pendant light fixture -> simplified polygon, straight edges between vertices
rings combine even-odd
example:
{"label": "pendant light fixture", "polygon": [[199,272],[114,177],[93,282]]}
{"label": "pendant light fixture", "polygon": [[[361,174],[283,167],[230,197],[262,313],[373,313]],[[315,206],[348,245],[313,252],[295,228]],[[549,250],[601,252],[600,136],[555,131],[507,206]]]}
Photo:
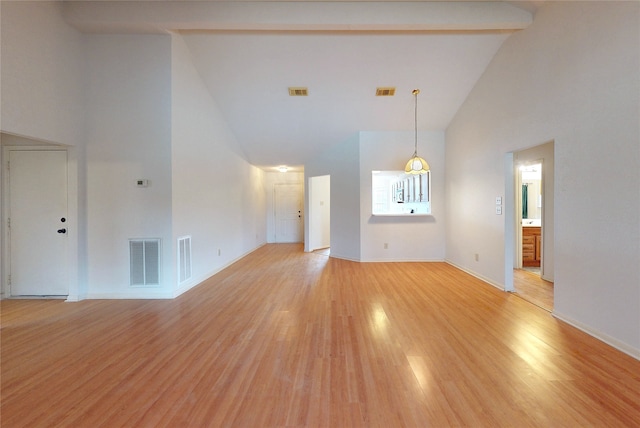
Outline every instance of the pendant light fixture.
{"label": "pendant light fixture", "polygon": [[415,138],[414,153],[410,160],[407,163],[405,169],[405,173],[410,174],[424,174],[428,172],[430,168],[427,162],[422,158],[418,156],[417,151],[417,97],[420,92],[420,89],[414,89],[412,93],[415,99],[415,107],[414,111],[415,117]]}

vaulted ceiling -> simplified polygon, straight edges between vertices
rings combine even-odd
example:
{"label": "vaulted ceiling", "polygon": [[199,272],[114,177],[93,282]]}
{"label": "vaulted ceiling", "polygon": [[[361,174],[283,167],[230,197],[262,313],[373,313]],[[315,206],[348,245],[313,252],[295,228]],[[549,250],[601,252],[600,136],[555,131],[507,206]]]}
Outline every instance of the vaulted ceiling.
{"label": "vaulted ceiling", "polygon": [[[85,32],[181,33],[191,51],[193,61],[251,163],[266,169],[281,165],[300,167],[313,155],[343,141],[359,131],[387,131],[412,130],[414,126],[414,100],[411,91],[419,87],[418,124],[420,130],[445,130],[459,108],[503,42],[513,33],[530,25],[539,2],[357,2],[188,1],[160,2],[153,1],[95,2],[65,1],[65,17],[70,24]],[[308,96],[290,97],[288,87],[308,87]],[[395,87],[395,96],[376,97],[376,87]]]}

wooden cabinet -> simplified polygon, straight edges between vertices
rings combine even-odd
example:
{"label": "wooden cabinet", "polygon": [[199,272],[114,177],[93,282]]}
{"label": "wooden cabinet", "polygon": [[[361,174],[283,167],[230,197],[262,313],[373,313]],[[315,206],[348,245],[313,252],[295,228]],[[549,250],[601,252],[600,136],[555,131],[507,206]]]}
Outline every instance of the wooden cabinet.
{"label": "wooden cabinet", "polygon": [[522,227],[522,265],[529,267],[539,267],[541,260],[541,227]]}

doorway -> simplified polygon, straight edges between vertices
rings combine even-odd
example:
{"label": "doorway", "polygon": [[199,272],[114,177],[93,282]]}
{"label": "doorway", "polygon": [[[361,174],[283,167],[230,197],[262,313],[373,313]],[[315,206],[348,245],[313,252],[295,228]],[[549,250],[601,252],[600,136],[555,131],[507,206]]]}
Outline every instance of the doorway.
{"label": "doorway", "polygon": [[517,295],[542,308],[552,311],[554,295],[554,271],[553,218],[554,208],[553,204],[554,186],[554,143],[550,142],[545,144],[521,151],[512,153],[511,173],[507,175],[507,180],[512,180],[513,203],[508,207],[513,226],[513,234],[507,234],[507,246],[511,246],[512,251],[507,251],[507,266],[512,266],[505,271],[508,276],[505,283],[514,285],[512,289]]}
{"label": "doorway", "polygon": [[310,177],[308,182],[309,196],[309,228],[308,251],[319,252],[325,255],[330,255],[330,174],[323,176]]}
{"label": "doorway", "polygon": [[37,148],[6,148],[5,155],[7,164],[6,173],[6,223],[7,233],[5,266],[7,266],[7,294],[11,297],[69,296],[68,253],[69,249],[68,230],[68,178],[67,153],[66,149]]}
{"label": "doorway", "polygon": [[518,212],[520,215],[522,249],[519,266],[520,268],[541,276],[542,255],[542,199],[543,195],[542,180],[542,163],[537,162],[532,164],[521,164],[518,169],[519,173],[519,195],[520,208]]}
{"label": "doorway", "polygon": [[275,231],[275,243],[295,243],[302,242],[303,230],[303,220],[302,206],[303,204],[301,186],[297,184],[274,184],[274,209]]}

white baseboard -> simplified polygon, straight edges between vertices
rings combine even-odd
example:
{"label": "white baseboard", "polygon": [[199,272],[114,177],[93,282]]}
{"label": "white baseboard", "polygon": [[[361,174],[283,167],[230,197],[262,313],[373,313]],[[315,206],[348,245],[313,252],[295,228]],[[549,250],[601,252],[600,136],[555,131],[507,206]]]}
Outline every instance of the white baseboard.
{"label": "white baseboard", "polygon": [[355,258],[342,256],[332,251],[329,257],[344,260],[356,262],[360,262],[360,260]]}
{"label": "white baseboard", "polygon": [[249,251],[239,256],[219,267],[185,283],[180,285],[176,290],[167,290],[163,288],[155,289],[146,287],[132,288],[128,290],[111,293],[97,292],[99,293],[89,293],[82,296],[69,296],[66,301],[71,302],[87,299],[139,299],[143,300],[158,299],[173,299],[202,283],[212,276],[226,268],[266,244],[262,244]]}
{"label": "white baseboard", "polygon": [[450,260],[445,260],[446,263],[451,265],[463,271],[468,274],[473,276],[497,288],[502,291],[506,292],[505,285],[494,281],[484,276],[473,271],[458,265]]}
{"label": "white baseboard", "polygon": [[373,259],[361,260],[362,263],[420,263],[433,263],[444,262],[444,259],[391,259],[387,258],[383,259],[377,259]]}
{"label": "white baseboard", "polygon": [[138,290],[134,290],[126,292],[104,293],[88,293],[85,298],[88,300],[142,300],[167,299],[173,299],[171,291],[162,289],[157,291],[150,291],[149,289],[145,289],[145,291]]}
{"label": "white baseboard", "polygon": [[562,314],[555,311],[551,314],[558,319],[576,328],[601,341],[626,354],[640,361],[640,349],[635,348],[621,341],[588,326],[563,314]]}
{"label": "white baseboard", "polygon": [[228,262],[225,264],[198,277],[183,284],[181,284],[179,288],[175,290],[172,298],[175,298],[183,294],[193,288],[197,286],[228,267],[267,244],[263,243]]}
{"label": "white baseboard", "polygon": [[[636,359],[640,360],[640,350],[633,347],[621,341],[588,326],[563,314],[553,311],[552,315],[556,318],[571,325],[576,328],[628,355]],[[506,292],[504,285],[495,282],[483,276],[447,260],[447,263],[493,286],[501,290]]]}

